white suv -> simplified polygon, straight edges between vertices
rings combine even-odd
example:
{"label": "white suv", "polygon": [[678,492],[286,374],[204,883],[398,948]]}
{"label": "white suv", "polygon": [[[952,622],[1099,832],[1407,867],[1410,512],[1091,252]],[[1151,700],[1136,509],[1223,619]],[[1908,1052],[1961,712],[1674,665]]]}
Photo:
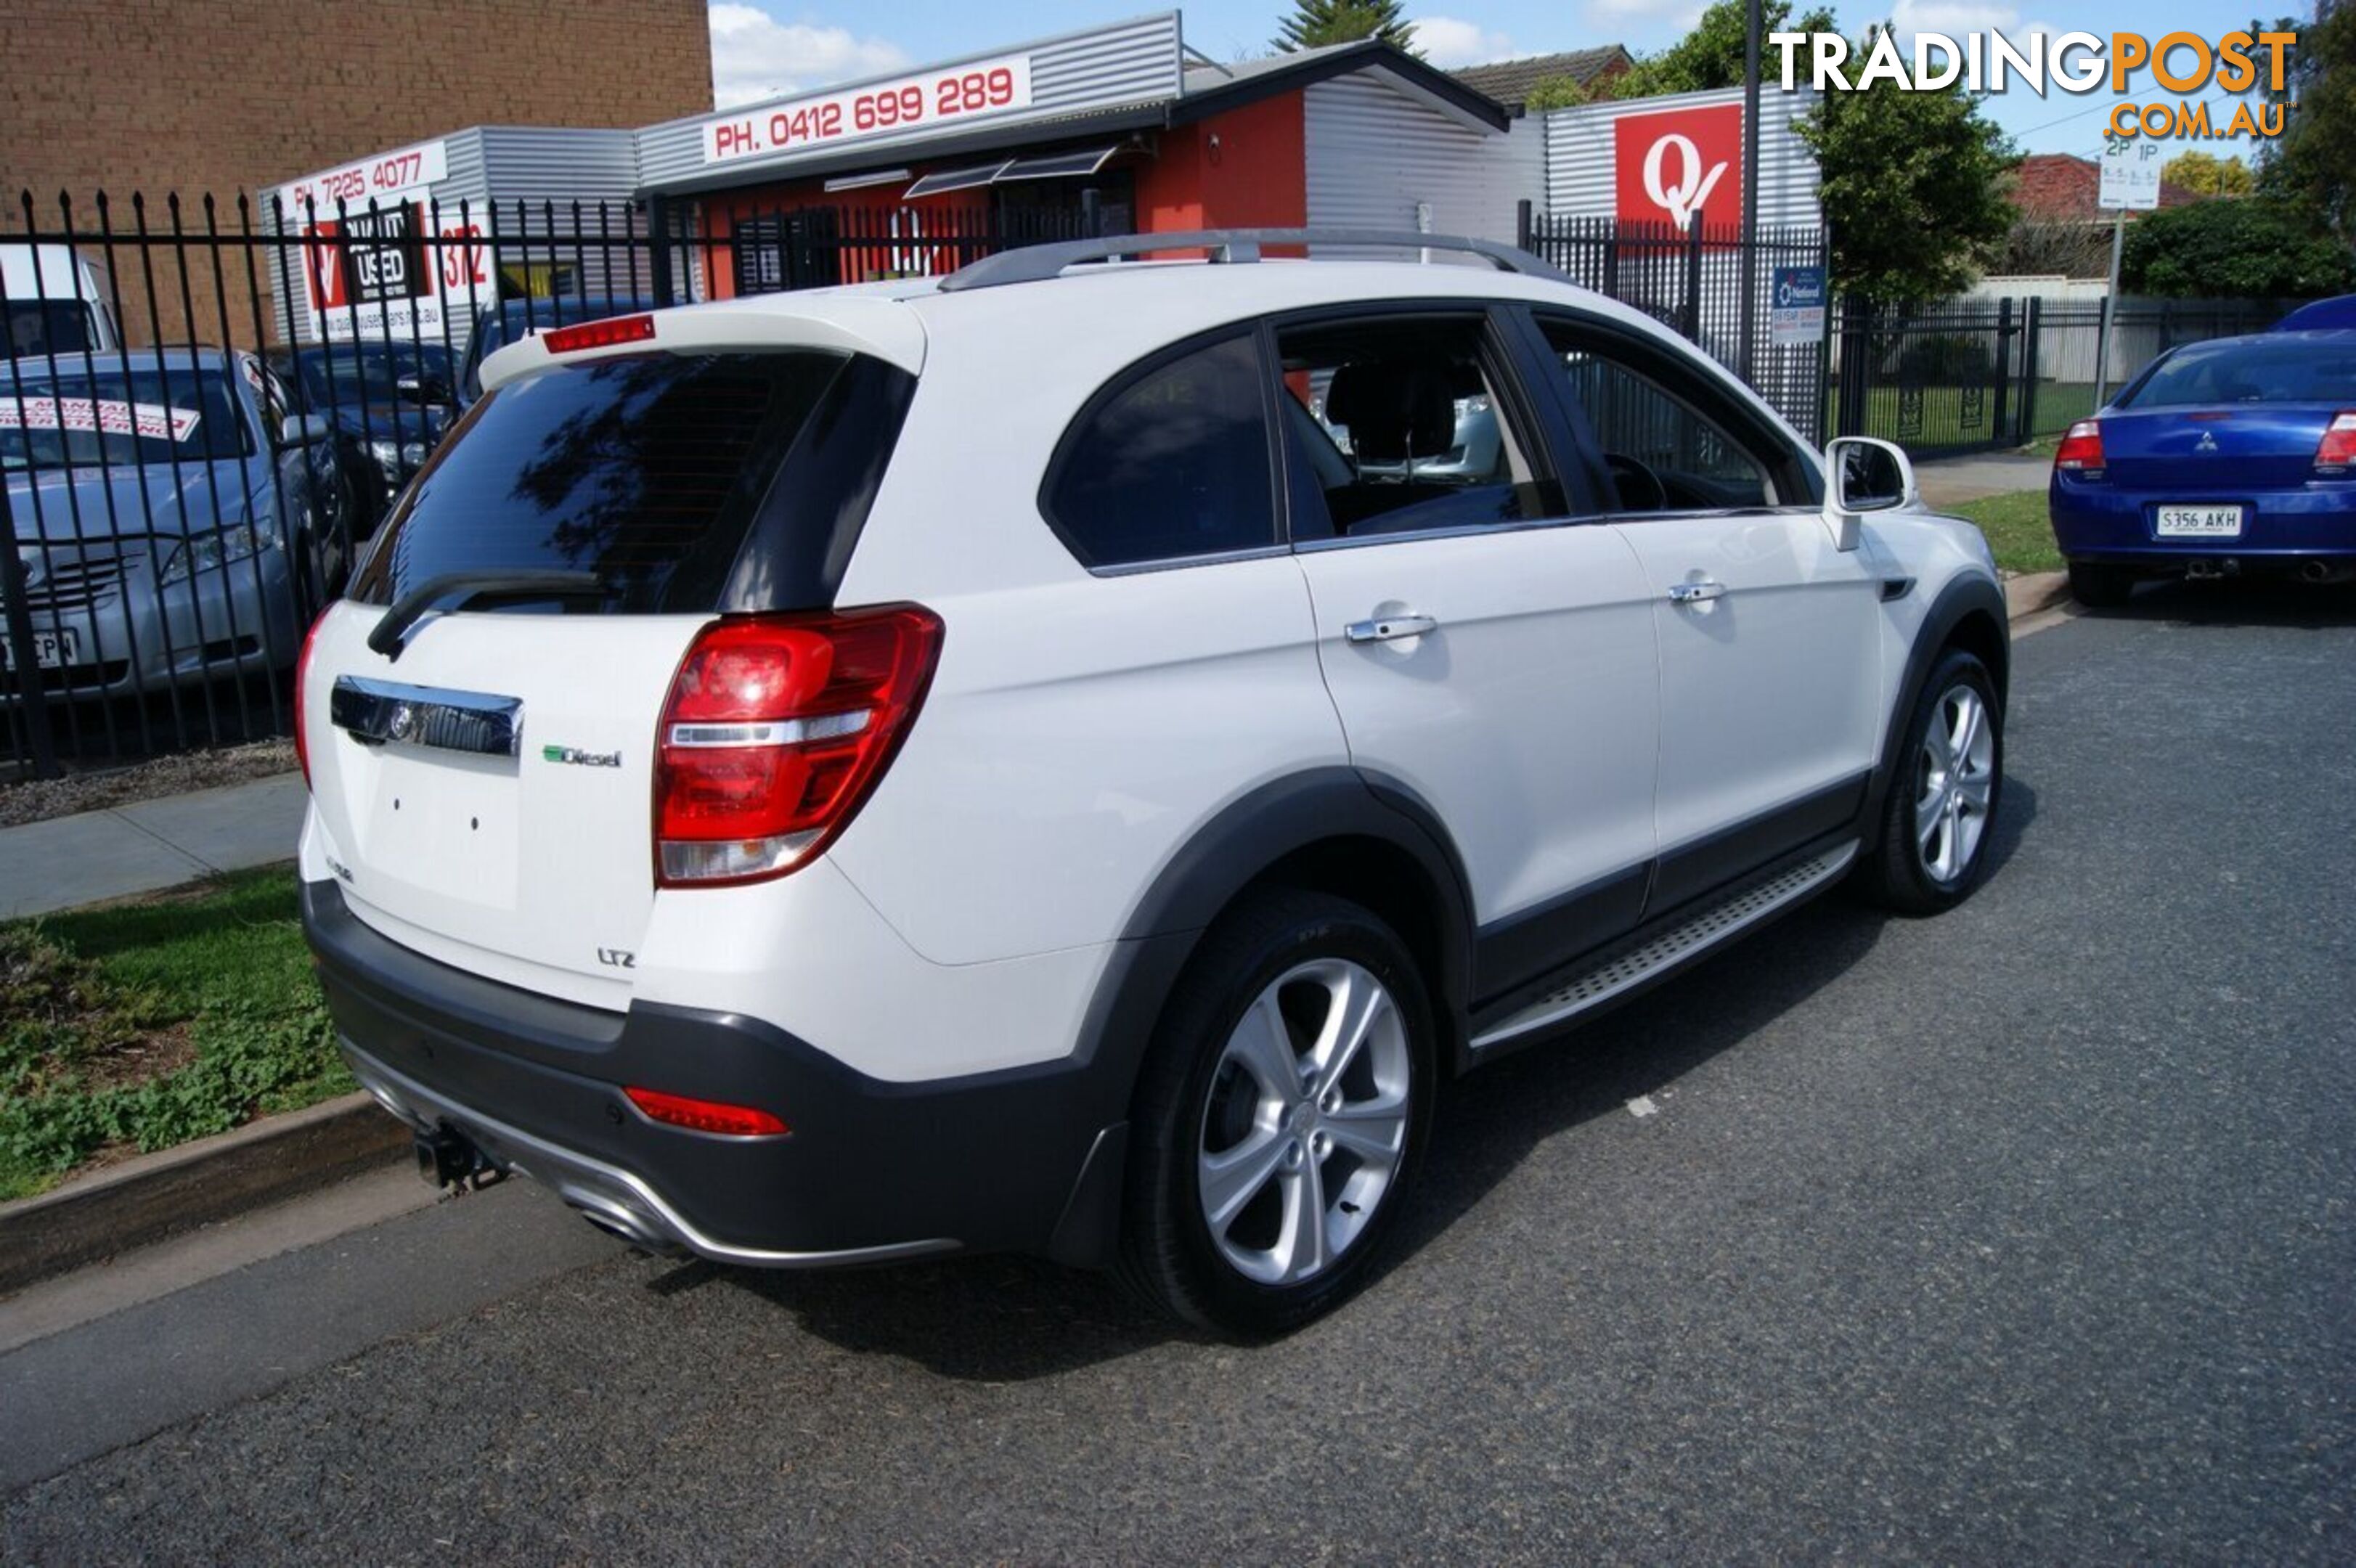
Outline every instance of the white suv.
{"label": "white suv", "polygon": [[[1603,1008],[1845,877],[1910,913],[1954,904],[1981,875],[1998,796],[2008,633],[1996,571],[1974,528],[1922,511],[1894,448],[1837,443],[1831,472],[1766,406],[1678,339],[1511,250],[1423,235],[1394,239],[1441,261],[1258,261],[1258,245],[1298,233],[1132,239],[1014,251],[936,281],[765,296],[573,326],[510,346],[305,648],[298,706],[313,801],[300,849],[306,924],[353,1071],[418,1136],[428,1176],[453,1182],[521,1170],[634,1243],[744,1264],[801,1266],[1008,1248],[1121,1270],[1171,1312],[1236,1334],[1272,1333],[1331,1307],[1362,1280],[1415,1175],[1439,1083]],[[1493,409],[1498,438],[1458,448],[1459,409]],[[1074,264],[1184,245],[1210,261]]]}

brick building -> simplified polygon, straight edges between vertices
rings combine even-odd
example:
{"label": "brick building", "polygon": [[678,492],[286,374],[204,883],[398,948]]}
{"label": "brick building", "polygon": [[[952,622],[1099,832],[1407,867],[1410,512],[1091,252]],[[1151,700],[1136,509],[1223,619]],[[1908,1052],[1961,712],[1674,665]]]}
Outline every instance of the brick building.
{"label": "brick building", "polygon": [[[77,228],[95,227],[95,193],[109,192],[115,229],[134,227],[130,193],[146,194],[150,229],[169,231],[165,193],[180,193],[186,227],[203,231],[202,194],[216,196],[223,228],[236,229],[235,199],[367,148],[397,145],[470,124],[600,126],[633,125],[709,111],[712,104],[706,0],[573,0],[559,9],[537,0],[403,0],[388,5],[321,6],[305,0],[16,0],[0,10],[0,58],[11,62],[0,91],[0,231],[24,228],[19,192],[32,191],[42,229],[58,227],[60,192],[71,198]],[[201,251],[192,253],[190,310],[159,277],[153,326],[135,267],[119,267],[129,337],[222,337],[210,270]],[[232,323],[251,323],[241,260],[223,282]]]}

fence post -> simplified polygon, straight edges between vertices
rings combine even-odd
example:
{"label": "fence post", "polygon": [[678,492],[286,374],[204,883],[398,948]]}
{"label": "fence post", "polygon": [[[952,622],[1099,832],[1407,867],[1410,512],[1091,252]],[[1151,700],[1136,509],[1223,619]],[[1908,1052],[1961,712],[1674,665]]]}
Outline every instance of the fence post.
{"label": "fence post", "polygon": [[2008,419],[2012,371],[2012,340],[2018,329],[2014,324],[2012,297],[2007,296],[1999,301],[1994,364],[1993,400],[1990,418],[1990,433],[1997,445],[2006,445],[2010,432]]}
{"label": "fence post", "polygon": [[2040,296],[2031,295],[2027,301],[2021,374],[2022,378],[2018,416],[2019,444],[2026,444],[2037,436],[2035,411],[2040,368],[2042,301]]}
{"label": "fence post", "polygon": [[1863,298],[1851,294],[1841,297],[1841,360],[1838,375],[1838,405],[1836,435],[1859,435],[1865,433],[1869,389],[1872,381],[1870,306]]}
{"label": "fence post", "polygon": [[1701,343],[1700,316],[1702,250],[1703,227],[1700,215],[1697,212],[1689,221],[1686,243],[1681,331],[1687,339],[1697,346]]}
{"label": "fence post", "polygon": [[24,562],[16,541],[11,508],[5,486],[0,486],[0,601],[5,603],[6,636],[13,665],[34,776],[52,779],[59,774],[29,605]]}
{"label": "fence post", "polygon": [[[650,284],[657,305],[667,307],[678,303],[670,247],[670,208],[667,198],[659,192],[647,197],[648,224],[652,243],[650,260]],[[607,262],[610,275],[610,255]]]}
{"label": "fence post", "polygon": [[1516,247],[1526,251],[1531,251],[1533,233],[1533,202],[1527,198],[1521,198],[1516,205]]}

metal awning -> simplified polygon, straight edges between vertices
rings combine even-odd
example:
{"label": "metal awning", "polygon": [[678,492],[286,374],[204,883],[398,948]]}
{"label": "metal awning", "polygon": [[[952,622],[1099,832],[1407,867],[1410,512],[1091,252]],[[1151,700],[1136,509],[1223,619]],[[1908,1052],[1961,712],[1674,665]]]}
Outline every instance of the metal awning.
{"label": "metal awning", "polygon": [[1093,176],[1122,150],[1123,144],[1116,143],[1098,148],[1015,159],[1001,169],[995,177],[998,183],[1020,180],[1058,178]]}
{"label": "metal awning", "polygon": [[987,186],[992,183],[1005,168],[1012,167],[1012,160],[926,175],[911,185],[903,195],[903,200]]}

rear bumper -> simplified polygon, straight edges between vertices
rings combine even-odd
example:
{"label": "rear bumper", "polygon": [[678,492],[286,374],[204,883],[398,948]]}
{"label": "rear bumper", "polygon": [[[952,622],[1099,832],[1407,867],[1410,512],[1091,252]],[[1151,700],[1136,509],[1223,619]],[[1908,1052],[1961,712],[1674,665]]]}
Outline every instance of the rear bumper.
{"label": "rear bumper", "polygon": [[[354,916],[333,880],[303,885],[304,923],[347,1057],[359,1079],[394,1114],[423,1131],[447,1123],[502,1166],[543,1181],[599,1224],[657,1250],[682,1250],[726,1263],[789,1267],[877,1262],[958,1250],[1029,1250],[1076,1263],[1108,1262],[1124,1147],[1129,1052],[1106,1049],[1038,1066],[914,1084],[870,1079],[775,1026],[744,1016],[640,1003],[620,1014],[522,991],[430,960],[380,935]],[[626,1084],[772,1110],[793,1129],[784,1136],[737,1139],[653,1123],[622,1093]]]}
{"label": "rear bumper", "polygon": [[[2057,477],[2049,483],[2050,515],[2059,549],[2068,560],[2169,570],[2193,560],[2237,560],[2255,569],[2272,565],[2286,569],[2305,560],[2356,560],[2356,486],[2336,484],[2249,495],[2164,493]],[[2242,534],[2230,538],[2159,538],[2151,520],[2155,507],[2169,501],[2237,503],[2246,507]]]}

